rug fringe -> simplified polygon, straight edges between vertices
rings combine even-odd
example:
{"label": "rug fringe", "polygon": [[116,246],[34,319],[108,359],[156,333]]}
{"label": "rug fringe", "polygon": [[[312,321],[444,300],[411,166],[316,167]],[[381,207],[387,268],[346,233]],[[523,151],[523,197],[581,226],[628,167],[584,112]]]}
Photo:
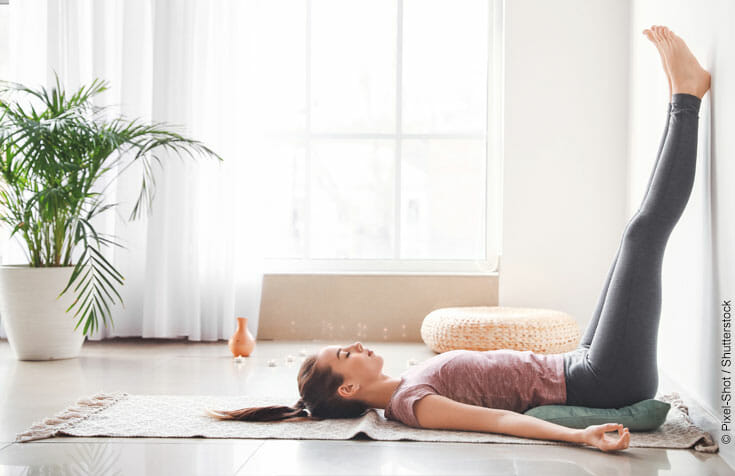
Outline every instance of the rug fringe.
{"label": "rug fringe", "polygon": [[[685,420],[694,426],[696,425],[690,415],[688,407],[683,401],[678,392],[672,392],[662,396],[658,399],[667,402],[680,411],[684,416]],[[702,431],[703,435],[699,440],[694,443],[693,450],[706,453],[717,453],[719,450],[719,445],[708,432]]]}
{"label": "rug fringe", "polygon": [[126,398],[129,394],[124,393],[99,393],[91,397],[79,400],[76,404],[57,414],[55,416],[36,423],[27,431],[16,435],[16,442],[25,442],[52,437],[58,434],[63,430],[114,404],[120,400]]}

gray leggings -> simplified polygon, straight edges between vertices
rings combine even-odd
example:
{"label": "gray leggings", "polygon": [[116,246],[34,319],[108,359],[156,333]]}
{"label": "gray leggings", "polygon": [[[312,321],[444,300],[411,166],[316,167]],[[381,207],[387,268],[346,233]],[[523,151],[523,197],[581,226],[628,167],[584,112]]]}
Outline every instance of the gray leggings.
{"label": "gray leggings", "polygon": [[701,99],[689,94],[673,94],[668,109],[667,122],[647,191],[638,212],[632,217],[623,233],[621,242],[605,283],[594,314],[585,331],[578,348],[564,354],[564,367],[567,389],[567,405],[574,405],[601,408],[617,408],[654,397],[658,389],[657,338],[661,306],[661,269],[666,245],[669,237],[685,208],[693,187],[696,166],[699,110]]}

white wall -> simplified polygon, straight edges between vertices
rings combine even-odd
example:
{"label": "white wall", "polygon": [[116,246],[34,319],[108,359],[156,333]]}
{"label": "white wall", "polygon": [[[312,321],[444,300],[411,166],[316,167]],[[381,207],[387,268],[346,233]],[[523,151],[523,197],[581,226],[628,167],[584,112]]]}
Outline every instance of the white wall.
{"label": "white wall", "polygon": [[[503,223],[499,300],[501,305],[547,307],[570,312],[584,329],[589,321],[626,224],[640,204],[663,130],[668,99],[667,84],[657,51],[641,32],[653,23],[667,25],[684,38],[705,68],[712,72],[712,89],[704,99],[700,113],[698,170],[689,205],[669,240],[663,266],[663,301],[658,347],[660,369],[721,422],[722,301],[735,298],[735,221],[727,215],[735,211],[735,188],[727,182],[735,176],[735,67],[735,2],[728,0],[658,0],[546,2],[542,0],[512,0],[506,2],[506,46]],[[733,465],[735,450],[721,442],[721,455]],[[720,439],[719,427],[705,428]]]}
{"label": "white wall", "polygon": [[[653,24],[666,25],[683,38],[700,62],[712,75],[712,89],[704,98],[700,111],[697,173],[690,201],[669,240],[663,266],[663,300],[658,349],[660,368],[709,411],[717,421],[722,422],[720,394],[722,340],[722,301],[735,297],[735,223],[731,214],[735,209],[735,188],[731,185],[735,174],[735,85],[735,56],[732,49],[735,44],[735,2],[728,0],[705,0],[698,2],[682,0],[632,0],[631,23],[634,37],[643,37],[640,31]],[[630,181],[631,187],[628,208],[631,212],[639,206],[663,129],[668,98],[666,82],[656,49],[646,41],[634,41],[631,53]],[[735,454],[731,445],[721,444],[721,455],[733,465]],[[722,435],[715,429],[714,437],[719,439]],[[725,370],[735,371],[733,365]]]}
{"label": "white wall", "polygon": [[9,6],[7,5],[0,4],[0,80],[9,80],[9,50],[8,46],[9,38]]}
{"label": "white wall", "polygon": [[552,308],[570,313],[584,330],[593,312],[628,218],[626,212],[628,107],[629,3],[625,1],[597,0],[567,0],[560,2],[537,0],[506,0],[506,46],[503,219],[502,256],[500,264],[500,305]]}

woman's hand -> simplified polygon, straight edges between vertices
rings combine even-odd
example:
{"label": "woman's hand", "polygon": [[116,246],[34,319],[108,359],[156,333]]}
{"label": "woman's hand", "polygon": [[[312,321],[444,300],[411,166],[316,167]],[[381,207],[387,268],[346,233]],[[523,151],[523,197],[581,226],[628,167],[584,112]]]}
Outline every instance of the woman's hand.
{"label": "woman's hand", "polygon": [[[610,451],[624,449],[629,446],[630,436],[629,430],[621,424],[610,423],[606,424],[589,426],[582,431],[583,441],[586,444],[597,447],[603,451]],[[618,434],[614,436],[607,436],[604,432],[609,432],[617,430]]]}

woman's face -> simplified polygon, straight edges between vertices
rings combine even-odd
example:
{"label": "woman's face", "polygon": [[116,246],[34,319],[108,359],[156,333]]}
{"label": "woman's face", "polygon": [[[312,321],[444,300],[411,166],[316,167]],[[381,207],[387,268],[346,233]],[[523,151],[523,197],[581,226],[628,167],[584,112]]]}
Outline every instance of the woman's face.
{"label": "woman's face", "polygon": [[342,394],[343,386],[348,392],[352,390],[357,391],[359,386],[367,387],[370,383],[379,379],[383,365],[383,358],[364,347],[359,341],[347,346],[328,346],[321,349],[318,354],[318,360],[321,366],[330,366],[333,371],[343,376],[344,382],[338,391]]}

